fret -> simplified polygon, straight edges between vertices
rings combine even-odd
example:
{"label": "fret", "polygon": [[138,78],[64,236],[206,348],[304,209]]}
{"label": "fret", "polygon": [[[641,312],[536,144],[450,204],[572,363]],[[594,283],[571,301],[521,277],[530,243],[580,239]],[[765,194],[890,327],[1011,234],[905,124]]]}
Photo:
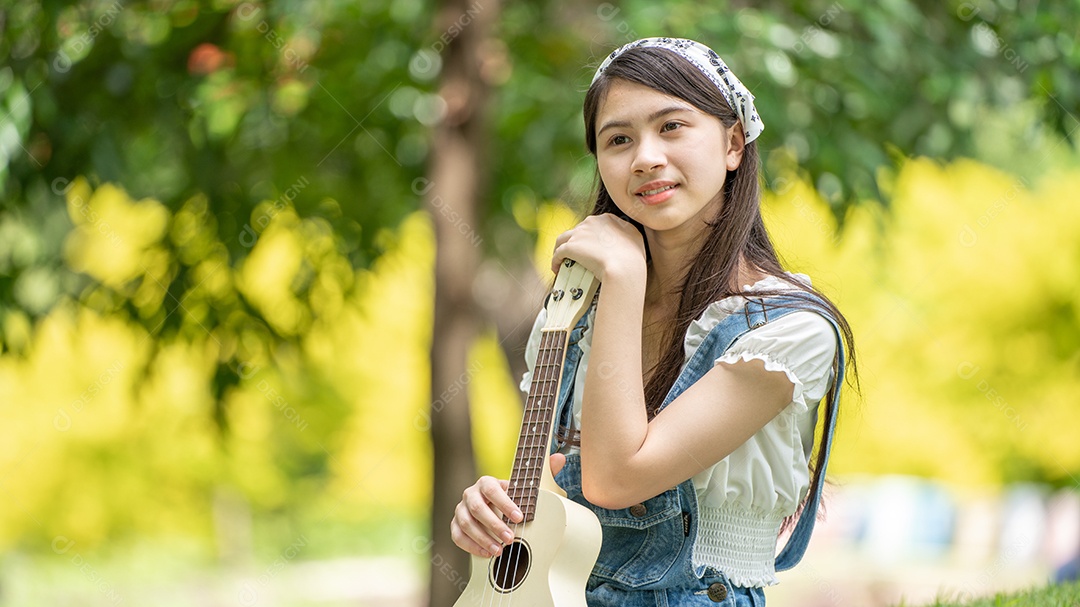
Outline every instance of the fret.
{"label": "fret", "polygon": [[531,467],[536,463],[532,460],[543,460],[547,455],[547,445],[543,445],[542,448],[531,449],[527,452],[519,450],[515,455],[514,462],[515,467],[519,466],[526,467]]}

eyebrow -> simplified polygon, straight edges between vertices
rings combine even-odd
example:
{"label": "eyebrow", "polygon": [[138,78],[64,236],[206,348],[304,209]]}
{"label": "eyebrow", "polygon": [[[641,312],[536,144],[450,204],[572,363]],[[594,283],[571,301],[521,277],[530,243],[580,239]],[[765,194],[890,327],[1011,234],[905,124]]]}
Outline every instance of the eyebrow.
{"label": "eyebrow", "polygon": [[[681,111],[691,111],[691,108],[684,106],[668,106],[652,113],[646,118],[646,122],[652,122],[665,115]],[[606,123],[597,131],[597,135],[610,128],[619,127],[627,127],[631,126],[631,122],[624,120],[618,121],[610,121]]]}

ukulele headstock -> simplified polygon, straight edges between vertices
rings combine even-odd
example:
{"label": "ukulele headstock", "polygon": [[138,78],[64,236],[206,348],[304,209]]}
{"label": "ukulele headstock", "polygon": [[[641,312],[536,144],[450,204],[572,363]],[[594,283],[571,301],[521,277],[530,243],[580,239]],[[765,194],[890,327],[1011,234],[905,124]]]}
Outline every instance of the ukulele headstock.
{"label": "ukulele headstock", "polygon": [[570,330],[585,313],[593,301],[600,283],[592,273],[582,265],[571,259],[564,259],[555,280],[554,286],[546,305],[547,319],[544,329],[557,330]]}

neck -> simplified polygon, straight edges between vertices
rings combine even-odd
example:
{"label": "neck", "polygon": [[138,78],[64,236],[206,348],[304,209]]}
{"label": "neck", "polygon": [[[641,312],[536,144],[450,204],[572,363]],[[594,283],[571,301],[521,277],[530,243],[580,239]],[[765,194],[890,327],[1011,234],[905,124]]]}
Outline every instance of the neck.
{"label": "neck", "polygon": [[[699,254],[701,242],[706,230],[700,230],[697,234],[689,235],[666,232],[662,234],[646,229],[651,261],[649,265],[645,301],[648,306],[658,306],[670,305],[672,314],[678,305],[678,299],[669,297],[679,286],[685,275],[691,261]],[[744,258],[740,258],[737,271],[739,285],[752,284],[766,276]]]}
{"label": "neck", "polygon": [[669,248],[658,242],[661,239],[649,238],[650,259],[645,300],[647,304],[656,304],[667,299],[683,277],[689,260],[696,251],[686,250],[685,254],[682,248]]}
{"label": "neck", "polygon": [[668,299],[671,293],[678,288],[691,261],[699,254],[702,242],[707,232],[707,227],[704,223],[697,225],[691,220],[677,228],[660,232],[645,228],[651,258],[646,293],[646,303],[654,305]]}

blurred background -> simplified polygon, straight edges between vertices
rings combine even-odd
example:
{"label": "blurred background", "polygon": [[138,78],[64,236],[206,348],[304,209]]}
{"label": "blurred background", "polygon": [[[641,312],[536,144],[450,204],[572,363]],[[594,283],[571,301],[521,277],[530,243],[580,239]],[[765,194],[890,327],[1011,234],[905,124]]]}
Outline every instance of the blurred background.
{"label": "blurred background", "polygon": [[0,18],[0,605],[450,605],[467,580],[468,563],[448,540],[448,522],[462,489],[480,474],[508,475],[521,412],[524,342],[546,287],[551,242],[589,208],[596,169],[583,144],[581,102],[596,64],[617,45],[648,35],[698,38],[718,51],[755,95],[767,128],[761,139],[767,223],[791,270],[806,272],[847,313],[857,336],[861,390],[846,393],[827,493],[826,515],[805,562],[767,591],[770,605],[884,605],[973,596],[1045,582],[1080,550],[1080,167],[1077,150],[1080,104],[1080,3],[1021,0],[735,2],[373,1],[1,0]]}

